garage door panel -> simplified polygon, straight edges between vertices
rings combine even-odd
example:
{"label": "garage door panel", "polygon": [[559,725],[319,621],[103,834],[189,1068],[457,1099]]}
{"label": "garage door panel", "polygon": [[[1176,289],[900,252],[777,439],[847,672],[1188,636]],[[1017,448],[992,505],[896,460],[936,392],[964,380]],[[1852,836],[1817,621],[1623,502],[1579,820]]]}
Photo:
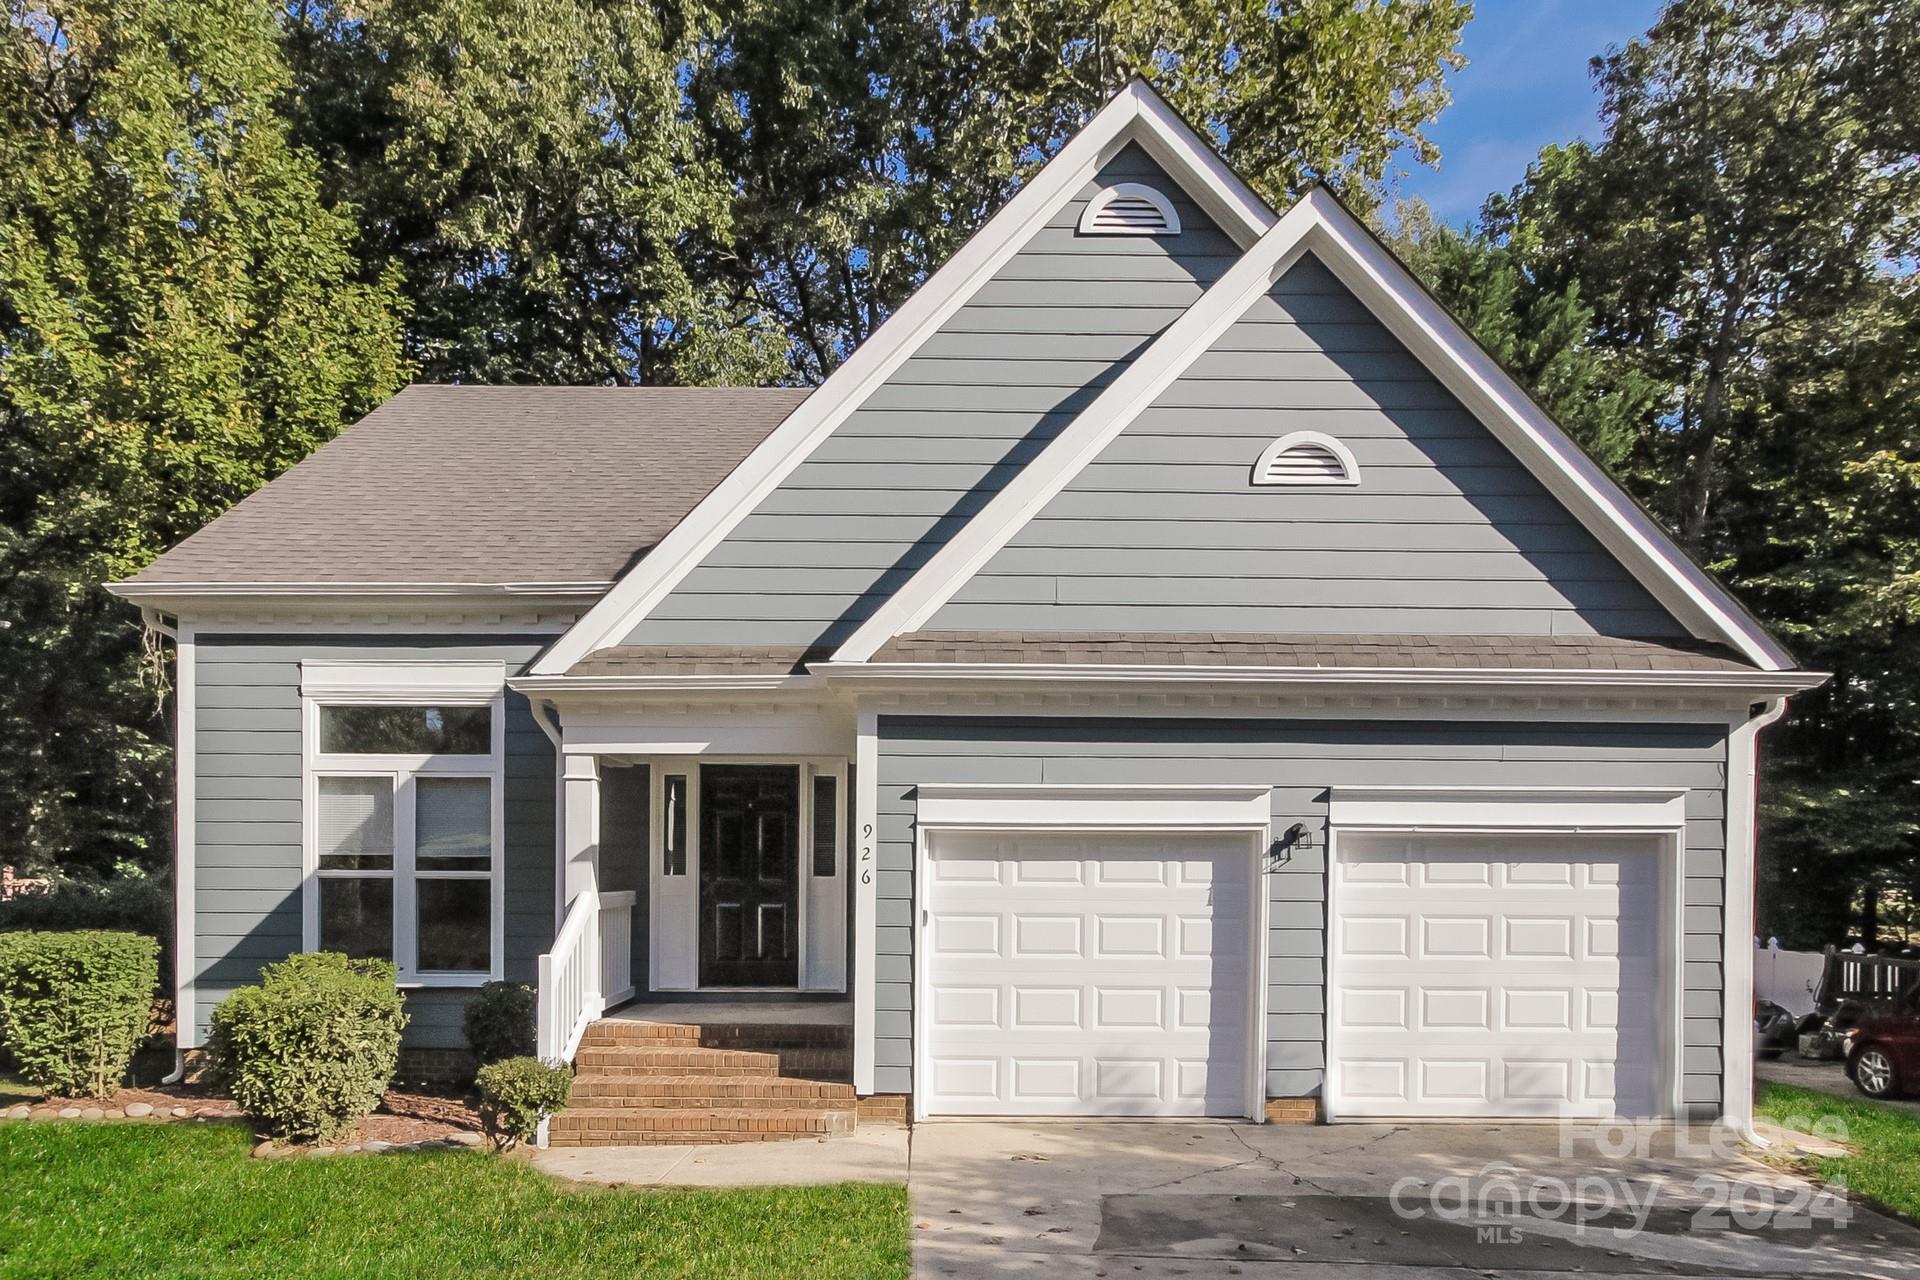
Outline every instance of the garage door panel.
{"label": "garage door panel", "polygon": [[1646,840],[1535,837],[1366,840],[1343,849],[1336,872],[1332,1079],[1336,1113],[1351,1116],[1555,1116],[1567,1113],[1642,1115],[1656,1113],[1660,858]]}
{"label": "garage door panel", "polygon": [[933,1114],[1245,1115],[1253,906],[1247,884],[1252,869],[1246,841],[1210,837],[1063,837],[1011,836],[938,837],[931,851],[926,979],[929,992],[927,1110]]}

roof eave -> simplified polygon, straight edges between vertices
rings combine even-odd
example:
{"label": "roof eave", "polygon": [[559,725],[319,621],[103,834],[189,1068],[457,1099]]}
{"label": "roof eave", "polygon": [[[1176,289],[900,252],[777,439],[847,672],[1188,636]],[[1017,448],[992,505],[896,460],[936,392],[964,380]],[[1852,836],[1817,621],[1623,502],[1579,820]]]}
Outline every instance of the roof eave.
{"label": "roof eave", "polygon": [[1750,693],[1758,697],[1786,696],[1820,686],[1830,677],[1827,673],[1797,670],[1703,671],[1360,667],[1180,666],[1137,664],[943,663],[817,662],[808,668],[834,686],[1030,685],[1042,683],[1181,687],[1213,686],[1328,689],[1367,688],[1384,691],[1399,687],[1427,693],[1446,691],[1538,690]]}
{"label": "roof eave", "polygon": [[243,599],[276,600],[290,598],[409,598],[432,599],[459,598],[563,598],[573,601],[591,601],[599,598],[610,586],[611,582],[511,582],[489,583],[457,582],[329,582],[145,581],[135,578],[104,584],[109,593],[135,603],[150,604],[165,600],[198,599]]}

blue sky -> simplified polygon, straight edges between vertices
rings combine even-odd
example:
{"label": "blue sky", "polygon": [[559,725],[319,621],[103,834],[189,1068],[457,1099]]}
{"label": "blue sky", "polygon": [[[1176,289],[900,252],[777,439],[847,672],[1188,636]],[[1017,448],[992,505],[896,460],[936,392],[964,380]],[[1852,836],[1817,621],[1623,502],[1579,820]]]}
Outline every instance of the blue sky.
{"label": "blue sky", "polygon": [[1465,29],[1461,48],[1470,64],[1451,79],[1454,100],[1429,132],[1443,154],[1438,171],[1411,163],[1395,186],[1396,194],[1424,198],[1445,221],[1457,224],[1473,218],[1488,193],[1508,190],[1523,177],[1526,166],[1546,143],[1581,137],[1598,139],[1598,98],[1587,70],[1588,59],[1647,30],[1662,6],[1659,0],[1475,0],[1475,16]]}

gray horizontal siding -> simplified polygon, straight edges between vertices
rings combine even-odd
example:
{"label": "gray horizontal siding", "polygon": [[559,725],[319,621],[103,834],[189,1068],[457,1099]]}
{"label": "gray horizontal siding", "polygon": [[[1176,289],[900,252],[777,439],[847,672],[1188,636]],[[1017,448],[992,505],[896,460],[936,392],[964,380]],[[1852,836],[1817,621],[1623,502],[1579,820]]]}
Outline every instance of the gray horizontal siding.
{"label": "gray horizontal siding", "polygon": [[[536,638],[489,641],[427,637],[363,637],[201,636],[195,647],[195,1002],[190,1043],[202,1043],[211,1009],[234,988],[257,980],[260,967],[302,949],[301,751],[299,664],[303,659],[502,659],[512,673],[527,664],[546,643]],[[510,978],[532,981],[536,960],[553,936],[554,764],[550,743],[534,722],[525,699],[510,693],[507,702],[507,752],[504,783],[506,864],[505,971]],[[417,1047],[460,1047],[465,991],[409,992],[406,1044]]]}
{"label": "gray horizontal siding", "polygon": [[1685,1096],[1710,1114],[1720,1099],[1721,941],[1725,836],[1725,735],[1721,726],[1526,723],[910,717],[883,716],[879,721],[877,1007],[899,1031],[875,1042],[877,1090],[911,1091],[915,787],[933,783],[1174,784],[1241,783],[1273,787],[1275,830],[1303,820],[1316,840],[1269,876],[1268,1096],[1315,1096],[1324,1082],[1326,799],[1329,787],[1368,785],[1659,785],[1687,787],[1684,909],[1687,939],[1682,976],[1686,1057]]}
{"label": "gray horizontal siding", "polygon": [[[627,638],[627,642],[829,643],[844,637],[970,517],[1238,256],[1237,246],[1139,148],[1129,146],[1030,238],[999,272],[675,588]],[[1149,182],[1172,198],[1184,228],[1178,237],[1087,237],[1074,229],[1088,198],[1117,180]],[[855,558],[837,550],[847,542],[866,548]]]}
{"label": "gray horizontal siding", "polygon": [[[1304,632],[1673,636],[1679,625],[1449,393],[1379,325],[1322,264],[1304,259],[1037,514],[928,624],[937,630]],[[1293,429],[1326,431],[1351,447],[1362,474],[1358,488],[1253,487],[1250,472],[1266,445]],[[816,495],[794,494],[785,501],[798,512]]]}

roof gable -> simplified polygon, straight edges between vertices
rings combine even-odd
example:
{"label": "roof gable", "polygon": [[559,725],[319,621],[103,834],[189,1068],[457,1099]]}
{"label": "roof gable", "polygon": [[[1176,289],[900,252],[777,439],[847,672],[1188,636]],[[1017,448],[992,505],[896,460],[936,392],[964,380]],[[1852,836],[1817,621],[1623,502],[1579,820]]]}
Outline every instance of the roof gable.
{"label": "roof gable", "polygon": [[[1686,631],[1311,253],[1293,265],[927,620],[929,631],[1386,635],[1685,636]],[[1263,483],[1262,462],[1280,440],[1318,441],[1314,464],[1286,482]]]}
{"label": "roof gable", "polygon": [[[961,309],[1104,166],[1132,142],[1172,176],[1206,214],[1241,247],[1251,243],[1273,221],[1273,214],[1143,81],[1134,81],[1108,104],[840,367],[837,371],[536,663],[534,674],[559,675],[588,653],[620,642],[823,442]],[[960,521],[971,511],[954,511]]]}
{"label": "roof gable", "polygon": [[1765,670],[1787,669],[1793,662],[1761,626],[1681,552],[1666,533],[1585,455],[1329,193],[1314,188],[1284,214],[1253,248],[1013,479],[835,654],[837,662],[867,661],[888,639],[927,627],[938,612],[1133,421],[1179,379],[1310,249],[1363,305],[1527,470],[1691,635],[1729,644]]}
{"label": "roof gable", "polygon": [[[936,332],[738,523],[622,638],[620,645],[746,643],[836,647],[1143,348],[1237,259],[1241,251],[1137,144],[1128,144],[1073,196]],[[1130,181],[1168,192],[1183,230],[1167,236],[1086,236],[1075,227],[1100,193]]]}

